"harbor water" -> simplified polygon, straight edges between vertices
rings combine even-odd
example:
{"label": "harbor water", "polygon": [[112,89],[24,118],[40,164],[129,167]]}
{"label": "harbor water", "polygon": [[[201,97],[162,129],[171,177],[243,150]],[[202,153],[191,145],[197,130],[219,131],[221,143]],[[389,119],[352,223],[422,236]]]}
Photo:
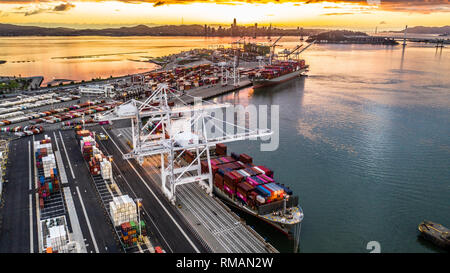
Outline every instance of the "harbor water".
{"label": "harbor water", "polygon": [[[310,66],[309,76],[293,80],[274,86],[256,90],[248,88],[216,98],[215,101],[226,101],[247,105],[280,105],[279,148],[272,152],[261,152],[259,141],[244,141],[227,145],[232,152],[245,152],[254,157],[254,162],[274,169],[276,180],[290,186],[297,195],[305,214],[301,232],[300,252],[369,252],[366,245],[373,240],[379,242],[382,252],[440,252],[437,248],[418,238],[417,225],[425,218],[450,227],[450,52],[448,48],[441,49],[412,43],[405,48],[369,45],[314,45],[302,54]],[[100,76],[119,75],[144,71],[153,68],[152,64],[135,61],[143,56],[154,57],[231,41],[231,39],[219,39],[159,37],[115,38],[101,37],[0,38],[0,58],[9,62],[0,66],[0,75],[45,76],[45,81],[61,78],[80,80]],[[282,252],[292,252],[293,244],[282,235],[266,225],[247,217],[247,222]],[[298,41],[287,37],[281,44],[288,48],[293,48]],[[22,60],[35,60],[28,63],[13,62]]]}
{"label": "harbor water", "polygon": [[[417,225],[423,220],[427,219],[450,226],[450,77],[450,53],[446,50],[410,45],[403,51],[401,46],[396,48],[362,45],[322,45],[310,50],[305,56],[311,66],[309,76],[286,82],[276,86],[254,90],[250,88],[216,99],[240,104],[271,105],[280,105],[279,135],[280,139],[279,148],[273,152],[261,152],[259,142],[249,141],[229,144],[230,150],[238,152],[245,151],[254,157],[255,163],[270,166],[275,172],[276,180],[289,185],[299,196],[299,201],[305,213],[301,231],[300,252],[370,252],[371,248],[367,249],[367,244],[372,241],[379,242],[382,252],[437,252],[442,251],[418,237]],[[293,243],[269,228],[259,225],[252,219],[247,220],[282,252],[293,252]]]}

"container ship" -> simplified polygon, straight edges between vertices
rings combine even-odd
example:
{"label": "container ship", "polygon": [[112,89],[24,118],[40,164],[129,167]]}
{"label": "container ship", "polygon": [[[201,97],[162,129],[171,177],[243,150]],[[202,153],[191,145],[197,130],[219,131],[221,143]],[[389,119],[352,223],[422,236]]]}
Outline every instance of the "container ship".
{"label": "container ship", "polygon": [[254,88],[258,88],[276,84],[290,80],[303,74],[308,71],[309,65],[306,65],[305,60],[293,61],[295,60],[290,60],[286,61],[279,61],[270,65],[268,65],[263,68],[253,72],[253,73],[248,75],[252,83]]}
{"label": "container ship", "polygon": [[[214,194],[224,201],[227,204],[259,219],[271,225],[285,234],[289,236],[299,237],[300,230],[300,226],[304,216],[302,209],[298,204],[298,196],[294,196],[292,191],[289,187],[274,181],[273,171],[263,166],[254,165],[252,157],[246,154],[242,154],[238,155],[232,152],[230,156],[227,155],[227,146],[223,144],[216,144],[215,156],[210,159],[214,184]],[[202,173],[208,173],[209,169],[207,160],[201,162]],[[185,156],[194,158],[188,150]]]}

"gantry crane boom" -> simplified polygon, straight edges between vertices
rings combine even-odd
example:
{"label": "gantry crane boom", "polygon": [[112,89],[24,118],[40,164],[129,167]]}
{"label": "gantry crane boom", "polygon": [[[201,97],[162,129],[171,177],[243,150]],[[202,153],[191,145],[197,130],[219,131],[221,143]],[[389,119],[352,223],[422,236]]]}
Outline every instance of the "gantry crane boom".
{"label": "gantry crane boom", "polygon": [[[220,119],[212,115],[209,111],[230,107],[230,104],[219,104],[198,100],[194,101],[194,105],[190,105],[182,100],[179,91],[170,88],[165,84],[160,84],[153,94],[143,102],[131,100],[119,106],[114,110],[102,115],[97,115],[96,120],[130,119],[133,142],[133,150],[129,153],[124,155],[125,159],[136,158],[142,165],[146,156],[161,155],[161,188],[168,198],[174,203],[176,196],[176,187],[183,184],[197,182],[206,189],[208,194],[212,194],[213,187],[209,148],[219,143],[225,143],[253,138],[269,136],[273,133],[270,129],[249,129]],[[175,164],[186,151],[195,151],[196,156],[188,166],[175,166]],[[209,173],[202,173],[200,158],[206,154]],[[213,127],[217,134],[208,135],[208,131]],[[231,132],[223,128],[232,129]],[[178,104],[172,103],[178,100]]]}

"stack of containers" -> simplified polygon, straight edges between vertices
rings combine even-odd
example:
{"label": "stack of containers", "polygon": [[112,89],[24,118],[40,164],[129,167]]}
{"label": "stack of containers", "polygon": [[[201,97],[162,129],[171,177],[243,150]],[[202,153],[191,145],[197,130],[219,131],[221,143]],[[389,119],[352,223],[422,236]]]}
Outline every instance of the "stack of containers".
{"label": "stack of containers", "polygon": [[268,183],[263,185],[259,185],[255,187],[255,191],[264,198],[266,203],[269,203],[275,201],[282,200],[284,196],[284,192],[283,188],[278,185],[274,183]]}
{"label": "stack of containers", "polygon": [[[107,160],[105,156],[101,153],[97,153],[91,157],[91,159],[89,162],[89,167],[91,174],[96,175],[100,175],[101,173],[101,164],[102,162]],[[98,148],[97,151],[99,151]]]}
{"label": "stack of containers", "polygon": [[230,197],[234,197],[234,196],[236,193],[237,184],[238,184],[243,181],[245,177],[240,174],[240,173],[233,171],[232,171],[224,174],[223,179],[224,177],[224,189],[225,193],[229,195]]}
{"label": "stack of containers", "polygon": [[250,155],[245,154],[241,154],[239,157],[239,161],[240,161],[247,164],[252,164],[252,157],[248,156]]}
{"label": "stack of containers", "polygon": [[221,174],[216,173],[214,176],[214,183],[219,189],[223,190],[224,185],[223,176],[219,175]]}
{"label": "stack of containers", "polygon": [[68,240],[66,231],[64,225],[58,225],[49,228],[49,235],[47,238],[47,246],[51,248],[53,252],[62,252],[63,247],[66,245]]}
{"label": "stack of containers", "polygon": [[250,176],[246,177],[246,181],[250,184],[254,186],[261,185],[269,183],[273,183],[274,181],[271,177],[264,175],[266,174],[263,174],[255,176]]}
{"label": "stack of containers", "polygon": [[80,140],[84,137],[91,136],[91,132],[88,130],[79,130],[76,132],[76,136],[78,140]]}
{"label": "stack of containers", "polygon": [[[90,134],[90,132],[86,130],[84,130],[85,132],[81,131],[83,133],[79,134],[78,134],[79,130],[77,133],[77,136],[79,136],[80,140],[80,146],[83,157],[86,161],[89,161],[91,158],[93,154],[93,150],[95,146],[95,141]],[[87,137],[82,135],[86,135],[87,133]]]}
{"label": "stack of containers", "polygon": [[227,146],[225,144],[219,143],[217,144],[216,145],[216,149],[215,151],[217,155],[222,156],[226,156],[227,154]]}
{"label": "stack of containers", "polygon": [[240,200],[245,204],[247,204],[250,196],[250,194],[254,189],[255,187],[251,185],[247,182],[242,182],[237,185],[236,197]]}
{"label": "stack of containers", "polygon": [[269,169],[264,166],[254,166],[254,168],[260,171],[266,175],[272,178],[274,177],[273,171]]}
{"label": "stack of containers", "polygon": [[[252,207],[275,201],[282,200],[285,194],[292,194],[292,191],[288,188],[275,182],[273,178],[273,171],[263,166],[254,166],[252,157],[246,154],[239,154],[231,153],[231,156],[226,156],[226,145],[216,145],[216,154],[221,155],[221,157],[210,160],[213,173],[214,184],[231,198],[235,198],[240,201],[245,205]],[[201,161],[202,173],[208,173],[208,161]]]}
{"label": "stack of containers", "polygon": [[39,170],[42,170],[43,175],[39,175],[38,179],[39,183],[38,185],[39,199],[40,207],[43,208],[44,206],[44,198],[50,197],[50,194],[56,192],[59,188],[58,170],[56,164],[55,156],[54,156],[52,148],[51,139],[46,135],[44,140],[34,142],[34,149],[36,161],[36,165]]}
{"label": "stack of containers", "polygon": [[126,247],[130,247],[137,244],[137,238],[139,231],[138,232],[139,227],[135,221],[129,221],[131,222],[127,222],[120,225],[121,233],[121,237],[122,241]]}
{"label": "stack of containers", "polygon": [[55,157],[53,153],[51,153],[44,157],[42,157],[42,161],[44,173],[44,176],[47,178],[51,177],[51,176],[53,173],[53,169],[57,168],[56,167],[56,162]]}
{"label": "stack of containers", "polygon": [[110,213],[114,226],[119,226],[124,223],[132,221],[137,221],[137,216],[136,205],[134,201],[127,195],[121,195],[123,196],[113,197],[113,201],[110,202]]}
{"label": "stack of containers", "polygon": [[105,159],[101,161],[100,166],[101,171],[101,175],[103,178],[104,179],[112,179],[112,169],[111,162],[108,160]]}

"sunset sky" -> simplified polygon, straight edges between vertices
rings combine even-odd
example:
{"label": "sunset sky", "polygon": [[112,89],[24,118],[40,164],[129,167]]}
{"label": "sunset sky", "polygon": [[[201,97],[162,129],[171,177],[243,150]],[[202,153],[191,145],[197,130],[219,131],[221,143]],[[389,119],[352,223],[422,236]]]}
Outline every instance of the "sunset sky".
{"label": "sunset sky", "polygon": [[149,0],[95,1],[91,0],[75,1],[57,1],[49,0],[45,1],[27,0],[0,0],[0,23],[46,26],[62,26],[79,28],[94,27],[92,28],[125,26],[141,24],[153,25],[170,24],[230,24],[235,17],[239,24],[246,25],[257,23],[262,26],[271,23],[275,26],[290,27],[341,27],[358,29],[374,29],[377,25],[379,30],[400,29],[407,24],[411,26],[423,25],[428,26],[437,26],[450,25],[450,0],[425,0],[421,1],[385,0],[370,0],[364,1],[352,0],[332,1],[310,0],[291,1],[281,0],[254,0],[234,1],[222,0],[218,1],[200,0],[195,1],[185,0]]}

